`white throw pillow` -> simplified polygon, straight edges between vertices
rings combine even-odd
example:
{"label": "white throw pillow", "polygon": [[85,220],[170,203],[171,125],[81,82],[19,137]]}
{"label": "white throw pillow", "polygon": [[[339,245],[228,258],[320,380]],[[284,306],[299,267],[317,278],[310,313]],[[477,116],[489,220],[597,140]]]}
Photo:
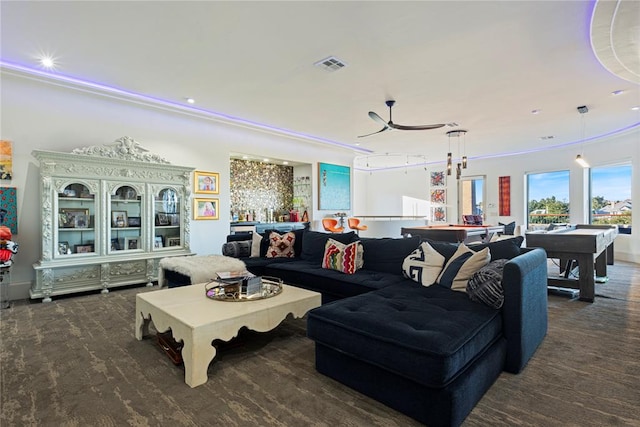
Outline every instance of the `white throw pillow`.
{"label": "white throw pillow", "polygon": [[427,242],[423,242],[420,246],[404,259],[402,267],[404,276],[424,286],[429,286],[435,283],[443,268],[445,257],[436,250]]}
{"label": "white throw pillow", "polygon": [[468,282],[475,273],[490,262],[491,255],[488,247],[476,252],[470,249],[463,243],[461,243],[455,253],[449,260],[440,274],[438,278],[437,283],[443,286],[456,290],[465,291]]}
{"label": "white throw pillow", "polygon": [[250,257],[260,257],[260,249],[263,236],[255,232],[254,232],[252,236],[251,254]]}

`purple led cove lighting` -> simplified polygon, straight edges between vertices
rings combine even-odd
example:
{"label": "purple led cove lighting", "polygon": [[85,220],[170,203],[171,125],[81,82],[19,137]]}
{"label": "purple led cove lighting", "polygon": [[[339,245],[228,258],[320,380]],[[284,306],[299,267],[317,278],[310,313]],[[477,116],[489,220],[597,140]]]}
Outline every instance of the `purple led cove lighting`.
{"label": "purple led cove lighting", "polygon": [[[43,79],[47,79],[46,83],[53,83],[72,89],[90,92],[98,95],[105,96],[171,111],[189,115],[200,118],[205,118],[252,129],[257,129],[269,133],[317,142],[364,153],[372,153],[373,151],[368,149],[303,133],[264,124],[221,113],[216,112],[193,106],[165,100],[90,81],[69,76],[40,70],[3,60],[0,60],[0,66],[4,70],[8,70],[26,74],[30,78],[38,77]],[[14,74],[20,77],[26,77],[21,74]]]}
{"label": "purple led cove lighting", "polygon": [[[526,150],[499,153],[487,155],[468,157],[469,162],[475,160],[488,159],[520,155],[553,150],[587,142],[616,135],[640,127],[640,122],[636,122],[628,126],[615,130],[586,138],[546,147],[534,148]],[[437,164],[444,164],[447,160],[441,160],[409,165],[404,165],[374,168],[368,168],[354,167],[354,170],[367,172],[372,171],[379,171],[420,167]]]}

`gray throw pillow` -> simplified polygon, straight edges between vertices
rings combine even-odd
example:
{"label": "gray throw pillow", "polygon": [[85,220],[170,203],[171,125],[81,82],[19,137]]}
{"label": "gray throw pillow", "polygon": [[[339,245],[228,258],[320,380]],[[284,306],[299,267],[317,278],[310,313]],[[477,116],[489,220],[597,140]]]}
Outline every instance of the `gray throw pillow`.
{"label": "gray throw pillow", "polygon": [[223,244],[222,251],[222,255],[230,257],[239,258],[250,257],[251,253],[251,247],[252,243],[251,239],[246,241],[234,241]]}
{"label": "gray throw pillow", "polygon": [[504,265],[510,260],[506,259],[499,259],[489,263],[476,272],[471,278],[467,284],[466,290],[471,300],[485,304],[490,307],[497,309],[501,308],[504,302],[504,290],[502,285],[502,281]]}

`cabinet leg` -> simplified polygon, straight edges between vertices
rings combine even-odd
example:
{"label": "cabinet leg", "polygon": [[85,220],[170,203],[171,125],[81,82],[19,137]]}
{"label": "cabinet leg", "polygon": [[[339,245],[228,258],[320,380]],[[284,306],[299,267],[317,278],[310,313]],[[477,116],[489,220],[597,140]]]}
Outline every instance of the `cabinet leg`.
{"label": "cabinet leg", "polygon": [[105,288],[104,287],[101,291],[102,294],[106,294],[109,293],[109,289]]}

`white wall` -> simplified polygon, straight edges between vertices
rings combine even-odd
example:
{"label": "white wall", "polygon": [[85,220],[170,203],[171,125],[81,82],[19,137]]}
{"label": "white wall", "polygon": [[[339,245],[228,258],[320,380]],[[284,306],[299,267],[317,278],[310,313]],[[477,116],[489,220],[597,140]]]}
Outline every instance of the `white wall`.
{"label": "white wall", "polygon": [[[201,254],[219,253],[229,231],[229,151],[240,152],[312,164],[313,192],[317,188],[316,171],[318,161],[350,165],[352,156],[351,152],[318,144],[310,143],[166,111],[106,97],[3,74],[1,98],[2,109],[0,138],[13,141],[13,179],[0,185],[17,188],[18,204],[18,233],[13,238],[20,246],[12,271],[12,278],[9,294],[11,299],[26,298],[26,293],[35,276],[32,266],[40,258],[41,242],[39,183],[39,171],[37,161],[30,155],[33,149],[67,152],[79,147],[108,144],[125,135],[134,138],[146,148],[175,164],[220,173],[220,221],[191,221],[191,251]],[[310,213],[317,218],[323,216],[315,210]],[[318,204],[314,196],[314,210]]]}
{"label": "white wall", "polygon": [[[490,159],[469,161],[469,168],[465,170],[464,176],[486,176],[486,223],[491,224],[514,221],[518,224],[524,224],[526,219],[526,206],[525,173],[564,170],[570,170],[570,183],[571,223],[585,223],[588,217],[588,201],[583,198],[583,190],[586,186],[588,177],[585,172],[574,160],[577,153],[576,148],[565,148],[556,150]],[[359,215],[402,215],[400,207],[402,196],[429,199],[429,183],[427,174],[422,167],[410,169],[405,175],[405,170],[355,173],[355,189],[360,195],[355,198],[355,212]],[[640,131],[630,133],[584,145],[583,155],[594,167],[630,160],[633,166],[632,189],[632,199],[638,204],[640,200]],[[640,263],[640,209],[636,208],[632,216],[633,235],[620,235],[615,242],[615,255],[617,259]],[[498,180],[499,176],[511,176],[511,216],[507,217],[498,216]],[[448,223],[458,223],[457,200],[457,182],[454,176],[449,176],[447,183]],[[441,166],[428,166],[429,171],[444,170],[444,158]]]}

